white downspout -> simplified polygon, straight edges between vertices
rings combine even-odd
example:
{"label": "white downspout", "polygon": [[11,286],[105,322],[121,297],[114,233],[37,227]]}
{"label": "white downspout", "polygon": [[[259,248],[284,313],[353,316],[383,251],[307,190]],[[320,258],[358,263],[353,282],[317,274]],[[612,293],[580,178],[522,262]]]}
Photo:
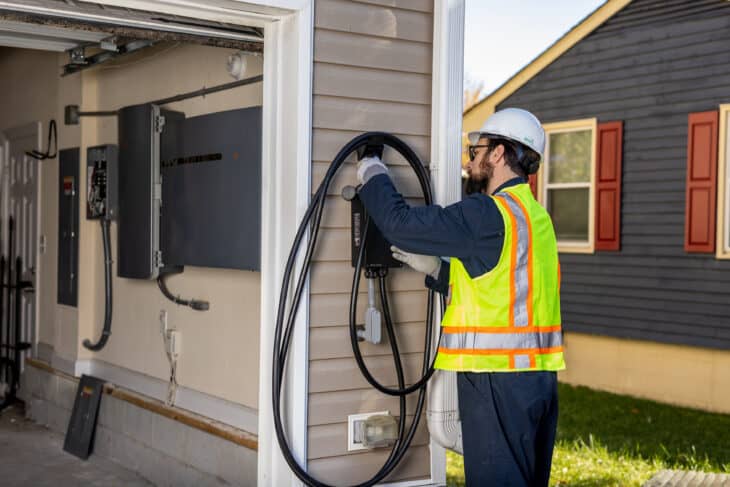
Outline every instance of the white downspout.
{"label": "white downspout", "polygon": [[[463,57],[465,0],[436,0],[434,14],[434,38],[431,146],[431,177],[434,185],[436,202],[442,206],[461,200],[461,160],[463,97]],[[436,478],[436,448],[441,447],[462,453],[462,433],[458,410],[458,401],[455,372],[437,371],[429,383],[427,416],[428,426],[432,441],[432,472]],[[443,456],[443,450],[437,454]]]}

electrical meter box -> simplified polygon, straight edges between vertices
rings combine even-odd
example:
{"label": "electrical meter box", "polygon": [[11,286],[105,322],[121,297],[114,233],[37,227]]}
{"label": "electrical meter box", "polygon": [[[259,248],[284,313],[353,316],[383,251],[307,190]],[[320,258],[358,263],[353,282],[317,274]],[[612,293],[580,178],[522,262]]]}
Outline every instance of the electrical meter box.
{"label": "electrical meter box", "polygon": [[118,148],[114,145],[102,145],[87,148],[87,199],[87,219],[115,219],[117,215],[118,197]]}
{"label": "electrical meter box", "polygon": [[180,152],[175,147],[181,143],[181,127],[186,115],[182,113],[163,109],[159,106],[151,104],[123,107],[119,112],[118,121],[119,162],[119,209],[117,233],[118,251],[117,275],[124,278],[154,279],[163,265],[160,249],[160,221],[161,187],[160,152]]}

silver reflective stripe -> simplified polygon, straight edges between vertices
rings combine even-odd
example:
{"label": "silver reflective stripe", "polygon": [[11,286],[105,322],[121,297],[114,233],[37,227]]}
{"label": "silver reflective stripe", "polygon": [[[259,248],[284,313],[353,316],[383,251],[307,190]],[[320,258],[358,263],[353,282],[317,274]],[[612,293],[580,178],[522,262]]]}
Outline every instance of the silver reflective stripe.
{"label": "silver reflective stripe", "polygon": [[529,325],[527,300],[529,292],[528,267],[529,263],[528,260],[529,230],[526,216],[523,212],[519,204],[515,201],[515,197],[507,192],[498,193],[498,196],[502,196],[507,203],[516,221],[517,234],[511,237],[517,241],[517,250],[514,280],[515,278],[514,326],[520,327]]}
{"label": "silver reflective stripe", "polygon": [[544,349],[562,346],[562,331],[553,331],[551,332],[513,333],[491,333],[487,332],[483,333],[474,332],[456,333],[444,333],[441,339],[441,347],[450,349],[465,350],[479,349],[486,350],[499,350]]}
{"label": "silver reflective stripe", "polygon": [[514,358],[514,365],[515,369],[525,369],[530,368],[530,356],[528,355],[515,355]]}

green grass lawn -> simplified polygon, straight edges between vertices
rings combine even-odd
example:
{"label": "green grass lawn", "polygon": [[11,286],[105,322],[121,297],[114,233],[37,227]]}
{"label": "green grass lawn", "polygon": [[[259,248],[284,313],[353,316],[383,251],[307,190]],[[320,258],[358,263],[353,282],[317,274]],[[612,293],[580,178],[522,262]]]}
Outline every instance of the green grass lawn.
{"label": "green grass lawn", "polygon": [[[559,389],[560,412],[550,485],[580,487],[639,486],[660,469],[686,469],[730,473],[730,415],[715,414],[684,408],[674,407],[650,401],[560,384]],[[464,486],[462,456],[449,452],[447,459],[447,486]]]}

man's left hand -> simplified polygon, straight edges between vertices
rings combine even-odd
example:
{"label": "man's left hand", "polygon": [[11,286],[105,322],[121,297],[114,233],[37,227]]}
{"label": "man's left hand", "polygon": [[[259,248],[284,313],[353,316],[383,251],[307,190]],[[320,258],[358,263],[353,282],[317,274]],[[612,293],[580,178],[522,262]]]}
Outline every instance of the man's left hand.
{"label": "man's left hand", "polygon": [[363,185],[365,184],[373,177],[380,174],[388,174],[388,170],[379,157],[375,156],[370,157],[365,157],[358,162],[357,167],[357,174],[358,182]]}

